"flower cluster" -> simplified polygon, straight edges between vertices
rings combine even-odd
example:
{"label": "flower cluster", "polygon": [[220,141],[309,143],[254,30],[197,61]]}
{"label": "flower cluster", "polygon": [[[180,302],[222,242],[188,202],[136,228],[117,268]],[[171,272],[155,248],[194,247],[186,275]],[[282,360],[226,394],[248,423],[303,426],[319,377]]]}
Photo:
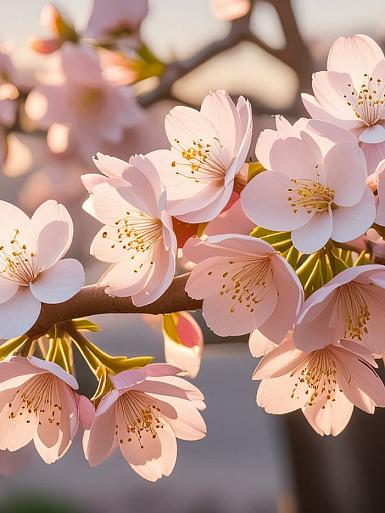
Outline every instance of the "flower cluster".
{"label": "flower cluster", "polygon": [[[111,308],[125,301],[137,312],[151,313],[150,304],[161,304],[179,269],[190,270],[183,294],[183,305],[201,305],[206,326],[221,337],[249,335],[250,354],[261,358],[252,378],[260,381],[256,402],[269,413],[281,414],[300,409],[317,434],[337,435],[346,427],[355,406],[369,413],[385,405],[385,387],[375,370],[385,351],[382,327],[385,320],[385,269],[382,263],[385,231],[385,124],[384,103],[385,57],[377,44],[365,35],[337,39],[330,51],[327,70],[313,75],[314,96],[302,95],[312,119],[301,118],[292,124],[281,116],[276,116],[276,129],[261,132],[255,150],[257,161],[249,161],[253,121],[250,103],[241,96],[236,102],[224,91],[212,91],[205,97],[199,110],[178,105],[164,119],[169,146],[125,161],[99,152],[92,159],[99,172],[81,176],[88,196],[82,208],[102,225],[91,244],[90,254],[109,265],[95,288],[95,297],[107,298]],[[11,338],[0,347],[0,449],[14,451],[33,441],[41,457],[49,464],[65,454],[79,428],[83,429],[84,454],[91,466],[101,464],[117,447],[133,470],[150,482],[170,474],[176,462],[176,438],[194,441],[205,437],[206,428],[200,412],[205,407],[202,393],[181,376],[197,376],[203,352],[203,333],[194,318],[182,308],[159,308],[164,339],[166,363],[152,363],[152,357],[109,356],[80,333],[98,330],[90,321],[65,318],[68,302],[77,303],[84,280],[83,266],[75,259],[61,259],[69,248],[73,233],[72,221],[65,207],[49,200],[38,208],[31,219],[10,203],[0,202],[0,337]],[[127,100],[105,79],[88,50],[65,47],[61,54],[63,71],[72,87],[48,84],[31,93],[45,99],[40,104],[30,96],[30,114],[55,130],[63,123],[71,144],[80,144],[79,133],[94,144],[100,135],[118,139],[127,122]],[[92,400],[77,393],[72,349],[76,347],[99,382]],[[104,9],[99,3],[88,28],[90,35],[134,30],[129,21],[115,25],[107,14],[102,24],[96,14]],[[39,331],[39,317],[47,305],[65,303],[63,317],[46,332]],[[87,94],[88,115],[79,111],[78,94]],[[134,16],[138,25],[147,8]],[[84,123],[73,122],[80,114]],[[72,74],[71,65],[80,69]]]}

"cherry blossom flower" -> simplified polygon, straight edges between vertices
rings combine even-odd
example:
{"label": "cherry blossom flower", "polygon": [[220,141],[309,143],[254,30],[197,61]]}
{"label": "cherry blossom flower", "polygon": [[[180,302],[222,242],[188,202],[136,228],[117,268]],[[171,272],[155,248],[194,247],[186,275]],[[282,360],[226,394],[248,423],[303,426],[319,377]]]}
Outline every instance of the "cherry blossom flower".
{"label": "cherry blossom flower", "polygon": [[227,234],[209,237],[204,242],[197,239],[190,239],[184,248],[184,254],[190,260],[197,263],[192,272],[186,285],[186,291],[191,298],[203,300],[202,312],[208,326],[217,334],[222,336],[247,334],[257,328],[271,340],[279,342],[292,326],[303,299],[302,287],[292,267],[268,244],[254,237],[236,234]]}
{"label": "cherry blossom flower", "polygon": [[385,296],[385,270],[382,265],[372,264],[353,267],[342,272],[310,296],[303,305],[294,328],[294,342],[298,348],[307,351],[311,351],[320,347],[324,344],[332,344],[342,338],[348,339],[362,343],[374,354],[381,355],[385,352],[385,343],[383,335],[383,324],[385,320],[385,313],[382,306]]}
{"label": "cherry blossom flower", "polygon": [[122,35],[128,35],[138,29],[141,23],[148,13],[148,0],[136,0],[132,2],[125,0],[111,0],[107,3],[103,0],[94,0],[93,7],[86,31],[87,36],[102,40],[112,37]]}
{"label": "cherry blossom flower", "polygon": [[349,130],[356,136],[367,158],[369,173],[375,169],[379,161],[385,158],[385,113],[384,109],[385,93],[385,60],[383,52],[376,42],[366,35],[358,34],[351,37],[340,37],[335,41],[330,49],[327,64],[327,71],[316,72],[313,76],[313,87],[314,97],[308,94],[302,94],[303,102],[310,115],[315,118],[332,122],[336,125]]}
{"label": "cherry blossom flower", "polygon": [[250,11],[251,5],[250,0],[210,0],[210,7],[214,17],[223,20],[229,21],[240,18],[244,16]]}
{"label": "cherry blossom flower", "polygon": [[78,428],[78,396],[76,392],[78,385],[75,379],[55,363],[35,358],[12,357],[7,361],[0,362],[0,374],[1,378],[0,387],[0,450],[15,451],[25,446],[33,440],[36,449],[46,463],[52,463],[63,456],[69,448]]}
{"label": "cherry blossom flower", "polygon": [[[170,285],[174,275],[177,246],[171,218],[166,209],[167,197],[156,170],[149,159],[143,156],[135,156],[130,159],[129,164],[123,174],[121,185],[115,186],[108,182],[100,183],[92,188],[92,193],[82,208],[105,225],[94,238],[91,247],[91,254],[100,260],[113,264],[100,280],[100,284],[106,286],[106,293],[116,296],[131,296],[135,305],[142,306],[151,303],[160,297]],[[113,175],[113,165],[118,160],[109,158],[99,160],[109,166],[109,172]]]}
{"label": "cherry blossom flower", "polygon": [[206,96],[199,111],[191,108],[179,106],[171,110],[165,122],[167,136],[172,146],[171,150],[160,150],[147,154],[157,168],[166,186],[171,214],[183,221],[193,223],[205,222],[213,219],[225,208],[232,194],[237,175],[241,170],[249,150],[252,127],[252,114],[249,102],[240,96],[236,106],[225,91],[215,91]]}
{"label": "cherry blossom flower", "polygon": [[261,380],[257,395],[257,404],[262,407],[269,413],[284,414],[301,408],[303,413],[310,424],[318,434],[335,436],[343,431],[350,419],[354,405],[368,413],[374,413],[375,407],[385,407],[385,387],[373,368],[377,366],[368,350],[360,344],[347,340],[342,340],[336,345],[325,345],[314,351],[304,352],[296,348],[291,338],[287,337],[281,344],[264,356],[254,372],[253,379]]}
{"label": "cherry blossom flower", "polygon": [[75,259],[61,259],[71,245],[73,234],[73,226],[71,218],[65,207],[50,199],[44,203],[36,210],[31,219],[17,207],[4,201],[0,201],[0,214],[2,221],[0,232],[0,337],[10,338],[22,335],[36,322],[41,309],[41,303],[55,304],[63,302],[75,295],[84,284],[84,271],[82,265]]}
{"label": "cherry blossom flower", "polygon": [[338,143],[331,147],[324,157],[315,141],[305,132],[301,132],[300,137],[289,137],[277,140],[272,144],[269,157],[270,169],[255,176],[241,193],[242,206],[247,216],[258,225],[268,229],[279,231],[291,231],[293,245],[301,252],[307,254],[319,250],[331,239],[338,242],[346,242],[361,236],[372,224],[375,217],[375,203],[373,193],[366,185],[366,164],[364,156],[359,147],[349,142]]}
{"label": "cherry blossom flower", "polygon": [[61,74],[55,83],[43,83],[35,87],[29,95],[26,102],[26,111],[28,116],[37,123],[39,127],[49,129],[47,138],[51,151],[62,153],[69,147],[75,146],[85,158],[89,158],[108,143],[117,143],[122,139],[125,129],[136,125],[141,121],[142,115],[130,89],[126,87],[119,87],[104,79],[96,53],[89,48],[79,45],[65,44],[61,50]]}
{"label": "cherry blossom flower", "polygon": [[204,409],[203,396],[197,388],[178,376],[180,369],[166,364],[151,364],[146,367],[125,371],[110,378],[115,388],[102,398],[84,443],[86,457],[92,467],[106,460],[117,446],[119,447],[123,456],[136,473],[150,481],[156,481],[164,475],[169,476],[175,465],[177,451],[176,438],[193,441],[203,438],[206,433],[206,426],[198,410]]}
{"label": "cherry blossom flower", "polygon": [[198,375],[201,363],[203,347],[204,341],[202,331],[192,315],[187,312],[178,312],[170,314],[163,315],[163,329],[165,358],[167,363],[175,366],[183,370],[187,376],[194,378]]}

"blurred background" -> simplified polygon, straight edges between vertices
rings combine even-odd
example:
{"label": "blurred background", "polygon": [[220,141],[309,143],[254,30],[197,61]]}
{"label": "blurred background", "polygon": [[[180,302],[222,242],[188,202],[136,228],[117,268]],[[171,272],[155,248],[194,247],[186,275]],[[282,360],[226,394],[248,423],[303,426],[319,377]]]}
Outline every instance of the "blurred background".
{"label": "blurred background", "polygon": [[[262,129],[273,126],[272,114],[282,113],[292,121],[305,114],[298,92],[311,92],[311,72],[325,69],[328,48],[336,37],[360,32],[370,35],[382,44],[385,39],[385,3],[381,0],[358,2],[347,0],[260,0],[150,0],[148,8],[142,0],[124,0],[130,16],[114,31],[91,18],[96,6],[92,0],[56,0],[57,10],[45,7],[45,0],[0,0],[0,162],[0,198],[15,203],[29,213],[50,197],[66,204],[77,224],[72,253],[87,265],[87,281],[93,283],[105,268],[88,257],[89,245],[98,227],[80,208],[86,194],[79,178],[84,172],[94,172],[91,158],[96,150],[129,160],[130,155],[169,146],[164,133],[164,116],[176,103],[199,107],[202,98],[212,89],[226,89],[234,97],[245,95],[253,103],[255,140]],[[117,452],[101,466],[90,470],[82,455],[80,438],[76,440],[68,454],[52,467],[44,465],[32,449],[0,457],[0,512],[78,513],[125,512],[192,513],[356,513],[382,511],[385,452],[385,413],[377,410],[373,418],[354,409],[353,420],[339,438],[322,438],[313,432],[299,412],[282,417],[269,416],[255,406],[256,385],[250,378],[256,363],[251,357],[245,340],[219,340],[206,331],[203,364],[195,383],[204,391],[208,406],[205,416],[208,426],[208,437],[197,444],[179,443],[179,457],[173,475],[155,484],[147,483],[131,471]],[[86,137],[89,104],[98,111],[97,94],[81,98],[81,109],[71,114],[60,112],[60,98],[41,101],[41,87],[54,83],[64,88],[71,80],[71,70],[63,70],[61,55],[63,47],[80,39],[91,48],[97,49],[102,79],[131,94],[131,116],[113,139],[100,130],[91,142]],[[94,318],[104,330],[92,338],[113,354],[154,354],[162,360],[162,335],[139,316],[110,315]],[[95,384],[86,369],[80,366],[77,372],[83,393],[92,395]],[[114,18],[115,1],[99,0],[110,6],[109,18]]]}

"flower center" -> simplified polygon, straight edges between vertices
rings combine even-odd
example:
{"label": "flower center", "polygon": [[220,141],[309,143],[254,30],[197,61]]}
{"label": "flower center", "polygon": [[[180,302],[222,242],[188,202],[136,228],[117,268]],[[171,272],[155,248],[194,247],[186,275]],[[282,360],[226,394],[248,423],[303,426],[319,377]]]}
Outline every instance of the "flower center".
{"label": "flower center", "polygon": [[309,213],[320,213],[328,211],[333,202],[335,194],[335,190],[323,184],[318,180],[302,179],[295,179],[291,179],[292,187],[288,189],[288,200],[292,208],[294,213],[297,213],[299,209],[303,208]]}
{"label": "flower center", "polygon": [[[230,313],[235,313],[237,306],[241,305],[246,308],[252,313],[258,303],[262,302],[273,279],[270,256],[255,256],[237,266],[233,269],[235,262],[232,260],[227,260],[229,268],[221,273],[221,278],[223,281],[220,292],[221,297],[229,293],[233,302],[230,308]],[[216,272],[215,268],[208,272],[208,276],[216,276]]]}
{"label": "flower center", "polygon": [[[337,390],[337,381],[336,377],[337,371],[334,357],[328,349],[324,348],[310,353],[303,363],[303,367],[296,382],[295,383],[291,394],[291,398],[298,398],[298,387],[307,387],[305,392],[309,397],[305,406],[310,406],[314,405],[319,397],[327,401],[335,401],[335,397]],[[294,370],[290,376],[293,377],[296,371]],[[325,405],[321,406],[324,410]]]}
{"label": "flower center", "polygon": [[203,139],[193,140],[191,146],[184,146],[178,139],[174,139],[173,149],[181,156],[181,161],[174,160],[171,165],[177,169],[176,174],[192,179],[196,182],[218,182],[218,184],[222,184],[224,180],[227,170],[221,159],[221,154],[223,147],[218,138],[214,137],[210,143],[204,142]]}
{"label": "flower center", "polygon": [[35,377],[31,380],[21,389],[17,391],[12,401],[8,404],[9,410],[8,418],[12,420],[16,418],[24,417],[27,424],[31,423],[31,416],[39,416],[39,425],[42,425],[42,419],[50,424],[60,425],[60,415],[63,408],[56,402],[57,398],[55,378],[48,374],[44,373]]}
{"label": "flower center", "polygon": [[118,406],[120,414],[120,420],[124,423],[121,426],[118,419],[116,426],[115,435],[119,437],[119,443],[122,444],[132,442],[134,436],[137,439],[142,449],[144,448],[143,441],[143,435],[149,433],[154,440],[157,436],[157,429],[162,429],[163,425],[159,418],[160,408],[151,402],[151,398],[144,394],[136,391],[125,392],[120,398]]}
{"label": "flower center", "polygon": [[345,323],[345,328],[344,337],[354,340],[355,339],[362,341],[363,336],[368,333],[367,323],[370,318],[370,312],[365,297],[362,286],[354,282],[350,282],[343,285],[338,289],[337,306],[341,307],[343,312]]}
{"label": "flower center", "polygon": [[368,126],[374,125],[381,117],[383,111],[385,98],[385,85],[383,85],[381,79],[372,77],[365,73],[363,77],[363,81],[359,90],[356,90],[352,84],[348,83],[349,93],[343,96],[344,97],[348,106],[351,107],[356,117]]}
{"label": "flower center", "polygon": [[30,251],[25,243],[20,240],[20,231],[15,228],[15,235],[11,240],[3,242],[0,246],[0,267],[2,268],[0,271],[0,275],[9,280],[14,281],[22,285],[27,285],[34,281],[38,274],[34,260],[37,255],[36,253]]}
{"label": "flower center", "polygon": [[162,223],[160,219],[153,218],[142,212],[136,211],[127,211],[125,216],[115,221],[114,226],[108,227],[102,234],[102,238],[111,240],[111,250],[119,246],[128,252],[135,252],[130,258],[135,259],[135,253],[139,253],[143,254],[147,253],[152,254],[152,252],[162,237]]}

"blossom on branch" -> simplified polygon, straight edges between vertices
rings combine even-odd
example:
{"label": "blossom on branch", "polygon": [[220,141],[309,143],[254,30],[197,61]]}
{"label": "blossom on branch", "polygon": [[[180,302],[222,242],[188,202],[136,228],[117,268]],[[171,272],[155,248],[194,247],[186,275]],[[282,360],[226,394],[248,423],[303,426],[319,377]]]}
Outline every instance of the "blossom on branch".
{"label": "blossom on branch", "polygon": [[336,436],[345,428],[352,414],[354,405],[368,413],[374,413],[375,407],[385,407],[385,386],[373,369],[377,366],[370,352],[360,344],[347,340],[342,340],[336,345],[325,345],[314,351],[306,352],[296,349],[290,335],[278,346],[267,354],[258,365],[253,375],[253,379],[262,381],[259,386],[257,396],[257,404],[269,413],[282,414],[301,409],[309,423],[318,434]]}
{"label": "blossom on branch", "polygon": [[[160,297],[170,285],[175,273],[175,266],[177,246],[171,218],[167,210],[167,196],[156,170],[150,160],[144,156],[135,156],[130,159],[129,164],[123,173],[118,185],[108,181],[95,185],[88,200],[84,203],[84,209],[90,214],[105,225],[94,238],[90,251],[97,259],[113,264],[100,280],[100,284],[106,286],[106,293],[115,296],[132,296],[133,303],[138,307],[151,303]],[[109,158],[102,161],[108,166],[115,165],[117,160]],[[113,168],[109,166],[110,174],[113,174]]]}
{"label": "blossom on branch", "polygon": [[381,355],[385,353],[385,342],[383,332],[385,313],[383,306],[385,299],[385,269],[383,265],[373,264],[354,267],[344,270],[325,285],[311,295],[303,305],[296,322],[293,336],[296,347],[308,352],[319,348],[326,344],[332,344],[343,338],[349,339],[365,345],[372,354]]}
{"label": "blossom on branch", "polygon": [[300,252],[308,254],[319,250],[331,239],[338,242],[346,242],[361,236],[372,224],[376,215],[374,197],[372,192],[366,184],[366,163],[363,153],[358,146],[350,142],[343,142],[333,145],[324,156],[315,140],[306,132],[301,132],[299,137],[277,138],[271,146],[269,157],[269,169],[255,176],[241,193],[242,206],[247,216],[258,225],[271,230],[282,231],[290,231],[293,244]]}
{"label": "blossom on branch", "polygon": [[74,391],[79,388],[76,380],[55,363],[37,358],[12,357],[7,361],[0,362],[0,449],[14,451],[23,447],[33,440],[36,449],[46,463],[52,463],[63,456],[70,446],[78,428],[78,394]]}
{"label": "blossom on branch", "polygon": [[69,249],[73,236],[73,226],[71,217],[65,207],[52,200],[48,200],[37,209],[31,219],[15,206],[4,201],[0,201],[0,214],[2,221],[0,232],[0,337],[7,338],[15,337],[23,334],[36,322],[41,309],[41,303],[57,304],[65,301],[75,295],[84,284],[84,272],[82,264],[74,259],[61,259]]}
{"label": "blossom on branch", "polygon": [[187,258],[197,264],[192,271],[186,286],[186,291],[191,298],[203,300],[202,312],[208,326],[217,334],[222,336],[247,334],[257,328],[268,337],[279,342],[292,326],[303,299],[302,287],[292,267],[265,242],[250,236],[234,234],[226,234],[210,237],[203,241],[191,239],[185,244],[184,253]]}
{"label": "blossom on branch", "polygon": [[123,456],[136,473],[150,481],[156,481],[164,475],[168,477],[174,468],[177,452],[176,438],[192,441],[202,439],[206,433],[206,426],[199,412],[205,408],[202,394],[197,388],[178,376],[180,369],[166,364],[150,364],[145,367],[126,371],[111,377],[114,388],[102,398],[85,436],[84,444],[86,457],[91,466],[98,465],[108,458],[115,448],[119,447]]}
{"label": "blossom on branch", "polygon": [[373,172],[380,160],[385,159],[385,112],[384,108],[385,96],[385,60],[384,53],[374,40],[364,34],[357,34],[351,37],[341,37],[336,40],[330,49],[327,64],[327,71],[316,72],[313,76],[313,85],[314,97],[308,94],[302,94],[302,100],[310,115],[314,118],[328,121],[336,125],[351,131],[360,143],[367,159],[369,173]]}
{"label": "blossom on branch", "polygon": [[167,191],[170,213],[182,221],[193,223],[199,223],[212,220],[225,208],[230,199],[237,176],[241,171],[249,150],[252,130],[252,116],[250,103],[240,96],[236,106],[225,91],[215,91],[208,94],[203,101],[200,112],[191,108],[179,106],[171,110],[165,121],[166,133],[171,145],[171,150],[158,150],[147,155],[158,169]]}

